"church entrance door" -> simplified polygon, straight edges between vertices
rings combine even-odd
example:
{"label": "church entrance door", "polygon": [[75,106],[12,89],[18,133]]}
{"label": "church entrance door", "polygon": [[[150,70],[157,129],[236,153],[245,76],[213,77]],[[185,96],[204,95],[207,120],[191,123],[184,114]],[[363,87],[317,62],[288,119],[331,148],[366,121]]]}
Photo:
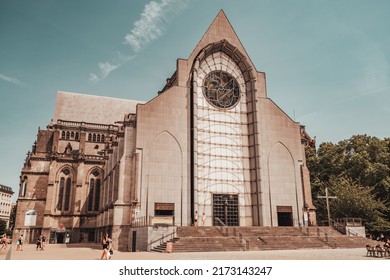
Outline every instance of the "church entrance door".
{"label": "church entrance door", "polygon": [[65,233],[57,233],[56,236],[56,243],[59,244],[65,243]]}
{"label": "church entrance door", "polygon": [[221,225],[221,223],[227,226],[239,226],[238,195],[228,194],[213,194],[213,225]]}
{"label": "church entrance door", "polygon": [[277,212],[278,222],[278,226],[293,226],[293,222],[292,207],[290,206],[277,206]]}

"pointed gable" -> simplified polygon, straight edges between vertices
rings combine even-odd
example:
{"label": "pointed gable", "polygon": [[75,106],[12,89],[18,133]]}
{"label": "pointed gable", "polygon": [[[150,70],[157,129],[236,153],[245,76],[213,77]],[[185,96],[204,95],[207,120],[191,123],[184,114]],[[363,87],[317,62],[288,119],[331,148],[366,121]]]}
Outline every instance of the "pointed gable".
{"label": "pointed gable", "polygon": [[[216,17],[193,51],[188,60],[190,65],[200,51],[208,45],[212,43],[218,42],[224,40],[228,41],[232,45],[235,47],[250,61],[250,59],[241,42],[225,14],[223,10],[221,10]],[[253,68],[255,69],[254,65],[250,62]]]}

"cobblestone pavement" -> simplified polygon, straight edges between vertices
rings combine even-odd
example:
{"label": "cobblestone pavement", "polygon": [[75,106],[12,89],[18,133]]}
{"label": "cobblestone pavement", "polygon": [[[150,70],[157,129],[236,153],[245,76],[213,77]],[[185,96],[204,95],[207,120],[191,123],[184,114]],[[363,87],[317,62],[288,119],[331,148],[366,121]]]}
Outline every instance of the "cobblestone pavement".
{"label": "cobblestone pavement", "polygon": [[[390,260],[390,258],[386,258],[366,257],[366,248],[356,248],[352,249],[311,249],[289,250],[250,251],[209,252],[193,253],[167,253],[145,252],[123,252],[115,251],[112,260],[262,260],[355,260]],[[9,246],[8,251],[0,251],[0,260],[100,260],[102,250],[91,247],[87,244],[77,245],[77,247],[71,245],[59,244],[48,244],[44,251],[36,251],[35,244],[26,244],[22,251],[16,251],[16,246]]]}

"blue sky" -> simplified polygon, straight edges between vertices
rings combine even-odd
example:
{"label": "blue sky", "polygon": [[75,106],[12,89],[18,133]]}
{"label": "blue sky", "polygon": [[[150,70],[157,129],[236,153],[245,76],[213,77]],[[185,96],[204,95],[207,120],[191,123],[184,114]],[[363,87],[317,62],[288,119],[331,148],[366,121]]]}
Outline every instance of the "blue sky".
{"label": "blue sky", "polygon": [[56,94],[58,90],[147,101],[154,97],[175,70],[176,59],[188,57],[219,11],[223,9],[258,71],[266,72],[268,96],[293,119],[305,125],[309,134],[317,137],[317,145],[326,141],[337,142],[357,134],[366,134],[380,138],[389,137],[390,107],[390,38],[388,29],[390,25],[390,1],[330,0],[278,0],[222,0],[163,0],[147,1],[117,0],[113,1],[93,0],[0,0],[0,168],[0,183],[12,187],[17,193],[20,173],[27,152],[35,140],[38,127],[45,128],[53,116]]}

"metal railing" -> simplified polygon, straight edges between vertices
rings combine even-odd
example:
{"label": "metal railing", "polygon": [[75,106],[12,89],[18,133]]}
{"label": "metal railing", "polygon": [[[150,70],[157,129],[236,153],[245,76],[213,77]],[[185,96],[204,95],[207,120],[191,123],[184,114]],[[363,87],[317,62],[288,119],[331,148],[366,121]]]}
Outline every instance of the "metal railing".
{"label": "metal railing", "polygon": [[[325,243],[330,246],[333,247],[337,244],[337,240],[333,237],[327,232],[319,227],[317,227],[317,236],[320,237],[321,237],[321,233],[323,234]],[[330,243],[331,239],[333,242],[333,244]]]}
{"label": "metal railing", "polygon": [[[172,233],[171,233],[164,235],[162,233],[162,237],[152,241],[147,244],[147,251],[150,251],[152,247],[152,246],[154,247],[160,245],[164,244],[163,243],[173,239],[173,238],[177,237],[177,228],[175,228]],[[155,244],[158,242],[160,243],[158,245],[152,245]]]}
{"label": "metal railing", "polygon": [[245,239],[242,234],[243,233],[239,232],[235,227],[233,231],[235,237],[237,237],[238,234],[238,238],[240,243],[241,248],[245,251],[249,250],[249,240]]}
{"label": "metal railing", "polygon": [[140,217],[139,217],[135,219],[131,222],[131,227],[135,228],[140,227],[149,226],[150,224],[150,219],[151,221],[150,217],[144,216]]}
{"label": "metal railing", "polygon": [[[220,232],[223,236],[228,236],[228,226],[218,217],[216,217],[214,218],[215,222],[217,228],[218,226],[218,228]],[[219,227],[218,225],[219,223]]]}
{"label": "metal railing", "polygon": [[[344,219],[340,220],[340,219],[336,221],[335,220],[331,220],[332,224],[332,227],[341,233],[345,235],[359,236],[360,235],[356,232],[346,227],[351,225],[351,223],[349,223],[345,220]],[[346,219],[351,219],[352,223],[353,224],[357,225],[358,223],[361,227],[361,224],[362,226],[361,219],[355,218],[348,218]],[[343,220],[346,221],[341,223],[338,221],[343,221]],[[357,224],[355,221],[355,220],[359,220]]]}
{"label": "metal railing", "polygon": [[337,219],[335,220],[337,223],[342,224],[346,226],[361,226],[363,225],[362,220],[361,218],[353,218],[347,217],[345,218]]}
{"label": "metal railing", "polygon": [[131,222],[131,227],[135,228],[139,227],[150,226],[174,226],[175,222],[174,221],[174,217],[172,216],[143,216],[135,219]]}

